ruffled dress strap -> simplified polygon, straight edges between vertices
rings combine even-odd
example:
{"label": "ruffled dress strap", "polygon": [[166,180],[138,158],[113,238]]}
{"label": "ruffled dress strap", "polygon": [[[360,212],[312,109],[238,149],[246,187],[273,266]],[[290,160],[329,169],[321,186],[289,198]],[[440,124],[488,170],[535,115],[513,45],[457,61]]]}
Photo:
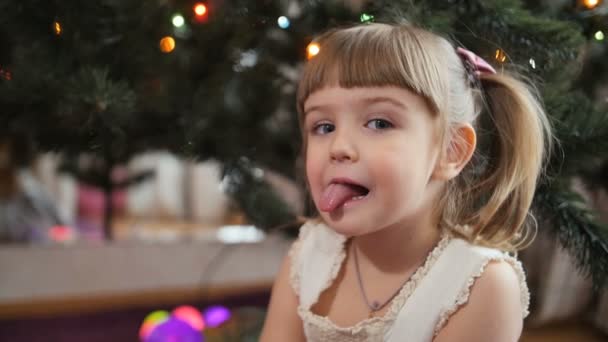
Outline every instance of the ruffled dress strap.
{"label": "ruffled dress strap", "polygon": [[392,328],[386,334],[384,340],[389,342],[404,341],[431,341],[448,321],[449,317],[468,301],[471,288],[477,278],[481,276],[485,268],[490,261],[500,260],[508,262],[514,269],[519,279],[521,293],[520,297],[523,317],[528,316],[529,294],[525,279],[525,274],[519,261],[506,253],[499,250],[471,245],[470,243],[462,239],[454,238],[450,242],[426,276],[421,281],[419,285],[400,311]]}
{"label": "ruffled dress strap", "polygon": [[346,240],[346,237],[335,232],[329,228],[324,224],[319,222],[309,221],[301,227],[298,239],[294,244],[289,252],[291,260],[291,272],[290,277],[291,285],[295,292],[299,297],[300,307],[309,308],[317,301],[321,293],[330,286],[339,271],[345,256],[344,244]]}

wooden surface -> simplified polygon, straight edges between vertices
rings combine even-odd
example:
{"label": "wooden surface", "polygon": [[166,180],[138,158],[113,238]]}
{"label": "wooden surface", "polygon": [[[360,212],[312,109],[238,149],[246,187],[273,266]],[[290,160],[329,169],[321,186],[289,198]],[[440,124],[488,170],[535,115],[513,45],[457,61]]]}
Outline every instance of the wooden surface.
{"label": "wooden surface", "polygon": [[163,303],[186,302],[236,295],[246,295],[269,289],[290,243],[283,236],[269,235],[263,240],[255,243],[225,244],[215,239],[181,239],[166,243],[157,242],[120,241],[90,245],[85,244],[37,246],[0,246],[0,319],[50,316],[62,314],[103,311],[109,309],[126,309],[130,307],[157,305]]}
{"label": "wooden surface", "polygon": [[87,314],[99,312],[125,310],[142,307],[169,306],[179,303],[193,303],[203,301],[218,301],[233,297],[244,297],[269,293],[272,286],[272,282],[260,282],[243,285],[229,285],[204,288],[183,288],[152,290],[115,294],[104,294],[92,296],[77,296],[52,299],[41,299],[29,301],[22,301],[15,303],[0,303],[0,319],[29,319],[53,317],[64,315]]}
{"label": "wooden surface", "polygon": [[604,342],[608,341],[608,336],[601,334],[598,330],[587,324],[581,323],[561,322],[563,323],[554,323],[546,326],[535,328],[526,328],[519,342]]}

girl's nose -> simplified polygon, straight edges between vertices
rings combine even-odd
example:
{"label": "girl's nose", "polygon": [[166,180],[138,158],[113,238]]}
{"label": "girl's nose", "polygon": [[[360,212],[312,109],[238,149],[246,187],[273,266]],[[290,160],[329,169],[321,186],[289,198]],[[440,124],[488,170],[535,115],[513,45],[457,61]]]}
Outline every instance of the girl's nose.
{"label": "girl's nose", "polygon": [[349,136],[348,132],[336,130],[331,143],[330,148],[330,155],[331,161],[336,162],[356,162],[359,158],[358,152],[354,141],[352,136]]}

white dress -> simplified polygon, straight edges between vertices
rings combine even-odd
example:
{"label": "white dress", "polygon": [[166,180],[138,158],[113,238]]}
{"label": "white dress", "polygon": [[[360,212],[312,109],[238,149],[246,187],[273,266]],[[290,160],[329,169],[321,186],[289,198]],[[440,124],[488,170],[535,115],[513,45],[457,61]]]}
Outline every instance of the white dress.
{"label": "white dress", "polygon": [[488,262],[495,260],[503,260],[512,265],[520,281],[521,301],[524,317],[528,315],[529,295],[522,266],[518,260],[502,251],[473,245],[464,240],[444,234],[441,240],[429,254],[424,262],[414,273],[391,303],[389,309],[384,316],[374,317],[363,320],[351,327],[339,327],[326,317],[312,313],[311,308],[317,301],[322,292],[330,286],[338,274],[346,255],[345,246],[346,238],[332,230],[323,223],[308,222],[301,227],[299,237],[290,250],[291,263],[291,285],[299,298],[298,314],[302,319],[307,340],[312,342],[321,341],[390,341],[427,342],[433,339],[454,312],[468,301],[470,288],[482,273]]}

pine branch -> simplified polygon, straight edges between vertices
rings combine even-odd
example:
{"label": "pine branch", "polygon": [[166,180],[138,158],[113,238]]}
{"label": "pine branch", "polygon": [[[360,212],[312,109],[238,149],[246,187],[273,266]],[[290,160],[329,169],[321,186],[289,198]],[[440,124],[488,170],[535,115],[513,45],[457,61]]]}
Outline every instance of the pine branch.
{"label": "pine branch", "polygon": [[590,167],[597,167],[599,161],[608,159],[608,113],[603,110],[597,110],[586,95],[576,91],[572,92],[545,96],[548,111],[551,115],[558,144],[550,161],[548,169],[552,175],[563,179],[588,172]]}
{"label": "pine branch", "polygon": [[597,223],[579,195],[571,191],[545,186],[541,186],[538,190],[534,200],[534,207],[543,219],[539,222],[547,222],[539,228],[549,231],[574,258],[580,272],[592,279],[594,288],[598,290],[608,286],[608,226]]}
{"label": "pine branch", "polygon": [[255,225],[264,230],[271,230],[281,226],[288,222],[294,222],[296,218],[292,211],[263,178],[262,171],[258,168],[247,158],[241,158],[235,161],[225,163],[224,168],[224,180],[223,185],[226,192],[232,196],[240,207],[247,215],[249,220]]}

